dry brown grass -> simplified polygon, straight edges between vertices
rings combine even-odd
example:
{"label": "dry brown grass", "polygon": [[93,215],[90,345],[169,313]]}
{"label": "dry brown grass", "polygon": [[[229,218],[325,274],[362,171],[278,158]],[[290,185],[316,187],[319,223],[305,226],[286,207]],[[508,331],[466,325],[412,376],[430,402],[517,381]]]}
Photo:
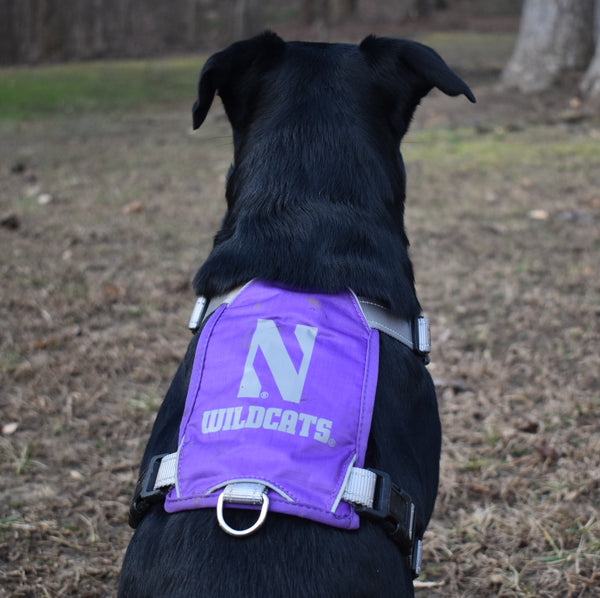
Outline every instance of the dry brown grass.
{"label": "dry brown grass", "polygon": [[[600,583],[599,458],[600,357],[598,351],[600,306],[598,214],[599,159],[595,149],[600,133],[597,122],[568,127],[559,117],[552,125],[526,125],[515,132],[510,120],[484,134],[459,128],[432,135],[426,127],[415,134],[406,154],[418,158],[409,169],[419,180],[418,205],[410,204],[409,215],[422,300],[433,319],[435,349],[431,371],[437,381],[445,433],[440,493],[433,522],[426,537],[426,579],[444,582],[439,596],[594,596]],[[482,90],[481,101],[501,101]],[[423,595],[438,596],[431,587]],[[436,183],[441,176],[451,183]]]}
{"label": "dry brown grass", "polygon": [[[466,102],[433,96],[425,101],[405,148],[409,178],[408,232],[412,240],[421,301],[432,321],[434,349],[431,371],[437,383],[444,428],[442,478],[436,512],[426,537],[423,597],[594,596],[600,583],[600,460],[599,253],[600,123],[590,119],[571,125],[556,117],[567,100],[557,98],[558,110],[515,113],[515,99],[495,92],[491,82],[474,80],[479,103],[473,110]],[[166,108],[59,118],[0,124],[0,217],[13,213],[21,226],[0,225],[0,596],[114,596],[121,559],[130,536],[125,517],[139,459],[157,408],[189,340],[185,325],[193,300],[189,281],[208,250],[223,210],[222,187],[230,156],[227,125],[216,110],[198,136],[189,133],[189,101]],[[518,99],[523,111],[532,104]]]}

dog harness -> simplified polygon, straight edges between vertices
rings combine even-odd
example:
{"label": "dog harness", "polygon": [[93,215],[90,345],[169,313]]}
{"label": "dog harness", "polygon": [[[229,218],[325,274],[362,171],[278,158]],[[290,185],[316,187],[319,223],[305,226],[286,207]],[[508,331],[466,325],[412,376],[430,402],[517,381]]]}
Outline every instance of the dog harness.
{"label": "dog harness", "polygon": [[[424,359],[429,350],[428,321],[421,317],[413,324],[396,318],[378,304],[357,298],[351,291],[335,295],[293,291],[275,284],[254,281],[210,302],[199,298],[189,325],[194,332],[203,325],[196,349],[176,453],[155,456],[138,483],[129,520],[135,527],[150,504],[164,498],[164,508],[169,513],[202,508],[216,508],[219,524],[229,535],[242,536],[256,531],[264,521],[269,510],[306,518],[339,528],[357,529],[362,514],[382,521],[411,563],[415,576],[420,566],[421,541],[415,538],[414,503],[382,472],[363,468],[377,386],[380,330],[403,342]],[[224,508],[261,509],[256,522],[246,530],[233,529],[225,520]]]}

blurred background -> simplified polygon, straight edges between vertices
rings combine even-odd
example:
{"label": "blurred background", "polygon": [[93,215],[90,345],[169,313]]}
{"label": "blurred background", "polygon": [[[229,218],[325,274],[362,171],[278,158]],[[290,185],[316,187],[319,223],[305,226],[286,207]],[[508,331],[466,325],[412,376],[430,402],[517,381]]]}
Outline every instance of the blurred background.
{"label": "blurred background", "polygon": [[370,33],[411,38],[434,47],[475,92],[477,104],[433,90],[420,105],[402,145],[407,173],[406,223],[421,303],[432,324],[431,371],[437,390],[444,432],[439,496],[425,539],[423,572],[416,584],[419,598],[593,598],[600,587],[600,277],[600,0],[268,0],[0,0],[0,598],[63,596],[94,598],[115,596],[123,554],[131,537],[126,512],[154,417],[191,338],[185,326],[195,300],[191,280],[211,248],[225,209],[224,185],[232,154],[229,124],[217,98],[200,130],[191,132],[191,113],[199,73],[207,57],[235,40],[270,27],[285,39],[358,42]]}
{"label": "blurred background", "polygon": [[355,0],[172,0],[168,2],[155,2],[143,0],[3,0],[0,4],[0,61],[5,64],[95,58],[156,55],[160,53],[204,50],[228,43],[234,39],[255,34],[268,27],[293,31],[312,32],[314,36],[324,38],[332,27],[385,23],[392,26],[430,16],[437,11],[452,9],[454,4],[470,5],[472,11],[516,16],[520,11],[521,0],[514,0],[458,2],[454,0],[405,0],[362,2]]}
{"label": "blurred background", "polygon": [[369,27],[381,34],[398,34],[398,30],[449,29],[481,29],[486,18],[495,17],[495,27],[507,28],[523,14],[519,43],[513,61],[504,72],[504,81],[525,91],[539,91],[552,85],[563,71],[590,67],[580,86],[583,92],[597,97],[600,93],[600,61],[597,41],[600,29],[600,11],[597,0],[589,0],[567,3],[556,0],[447,0],[376,0],[368,3],[355,0],[219,0],[174,0],[170,2],[153,3],[148,0],[0,0],[0,64],[29,64],[72,60],[153,56],[194,51],[205,51],[260,32],[266,28],[275,29],[285,36],[328,42],[333,34],[338,41],[353,41]]}

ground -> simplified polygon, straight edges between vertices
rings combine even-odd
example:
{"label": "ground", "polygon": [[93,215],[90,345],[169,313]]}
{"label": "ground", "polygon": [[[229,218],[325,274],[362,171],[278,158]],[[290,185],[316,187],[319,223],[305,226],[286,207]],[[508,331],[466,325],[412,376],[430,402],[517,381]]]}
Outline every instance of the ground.
{"label": "ground", "polygon": [[[471,84],[479,103],[432,94],[424,100],[403,147],[408,173],[407,225],[421,302],[432,323],[432,373],[437,387],[444,430],[441,485],[435,513],[425,539],[425,561],[418,592],[421,597],[594,596],[600,583],[600,425],[599,421],[600,219],[600,121],[566,88],[541,97],[522,97],[497,87],[499,71],[515,40],[510,22],[505,30],[430,31],[418,37],[436,47]],[[127,510],[140,458],[158,407],[190,339],[186,323],[195,299],[189,282],[208,251],[224,210],[223,185],[231,154],[228,125],[216,106],[199,133],[191,134],[190,107],[201,58],[187,59],[128,66],[129,79],[176,69],[190,78],[190,93],[121,103],[108,95],[102,106],[67,101],[64,108],[0,119],[0,551],[0,597],[114,596],[123,555],[132,532],[127,525]],[[21,81],[21,71],[0,70],[0,82]],[[88,65],[84,70],[110,76],[112,66]],[[66,71],[52,69],[44,71],[56,79]]]}

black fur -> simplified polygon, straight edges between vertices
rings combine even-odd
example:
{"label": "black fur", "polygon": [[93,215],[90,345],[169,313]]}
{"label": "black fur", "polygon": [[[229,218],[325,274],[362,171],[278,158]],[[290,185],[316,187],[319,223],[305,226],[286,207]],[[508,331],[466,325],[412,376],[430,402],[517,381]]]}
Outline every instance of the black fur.
{"label": "black fur", "polygon": [[[233,130],[234,162],[226,187],[227,212],[211,253],[195,277],[196,293],[208,296],[221,294],[253,278],[281,282],[296,288],[335,293],[351,287],[357,294],[381,301],[401,317],[413,318],[420,314],[404,226],[405,172],[399,145],[419,102],[434,86],[451,96],[462,94],[475,101],[469,87],[429,48],[413,41],[368,37],[359,45],[285,42],[271,32],[235,44],[210,58],[202,71],[193,112],[194,129],[202,125],[216,93],[220,95]],[[124,562],[119,597],[150,596],[187,597],[327,596],[331,598],[413,596],[413,586],[407,563],[380,525],[365,520],[358,531],[343,531],[306,520],[270,513],[264,526],[254,536],[237,540],[220,531],[213,509],[168,514],[157,504],[143,519],[133,537]],[[423,534],[433,509],[438,481],[441,432],[433,383],[422,362],[408,348],[381,334],[380,372],[366,465],[387,471],[417,504],[418,533]],[[153,455],[175,451],[197,337],[196,335],[159,411],[142,463],[142,471]],[[256,515],[237,510],[227,517],[240,528]]]}

